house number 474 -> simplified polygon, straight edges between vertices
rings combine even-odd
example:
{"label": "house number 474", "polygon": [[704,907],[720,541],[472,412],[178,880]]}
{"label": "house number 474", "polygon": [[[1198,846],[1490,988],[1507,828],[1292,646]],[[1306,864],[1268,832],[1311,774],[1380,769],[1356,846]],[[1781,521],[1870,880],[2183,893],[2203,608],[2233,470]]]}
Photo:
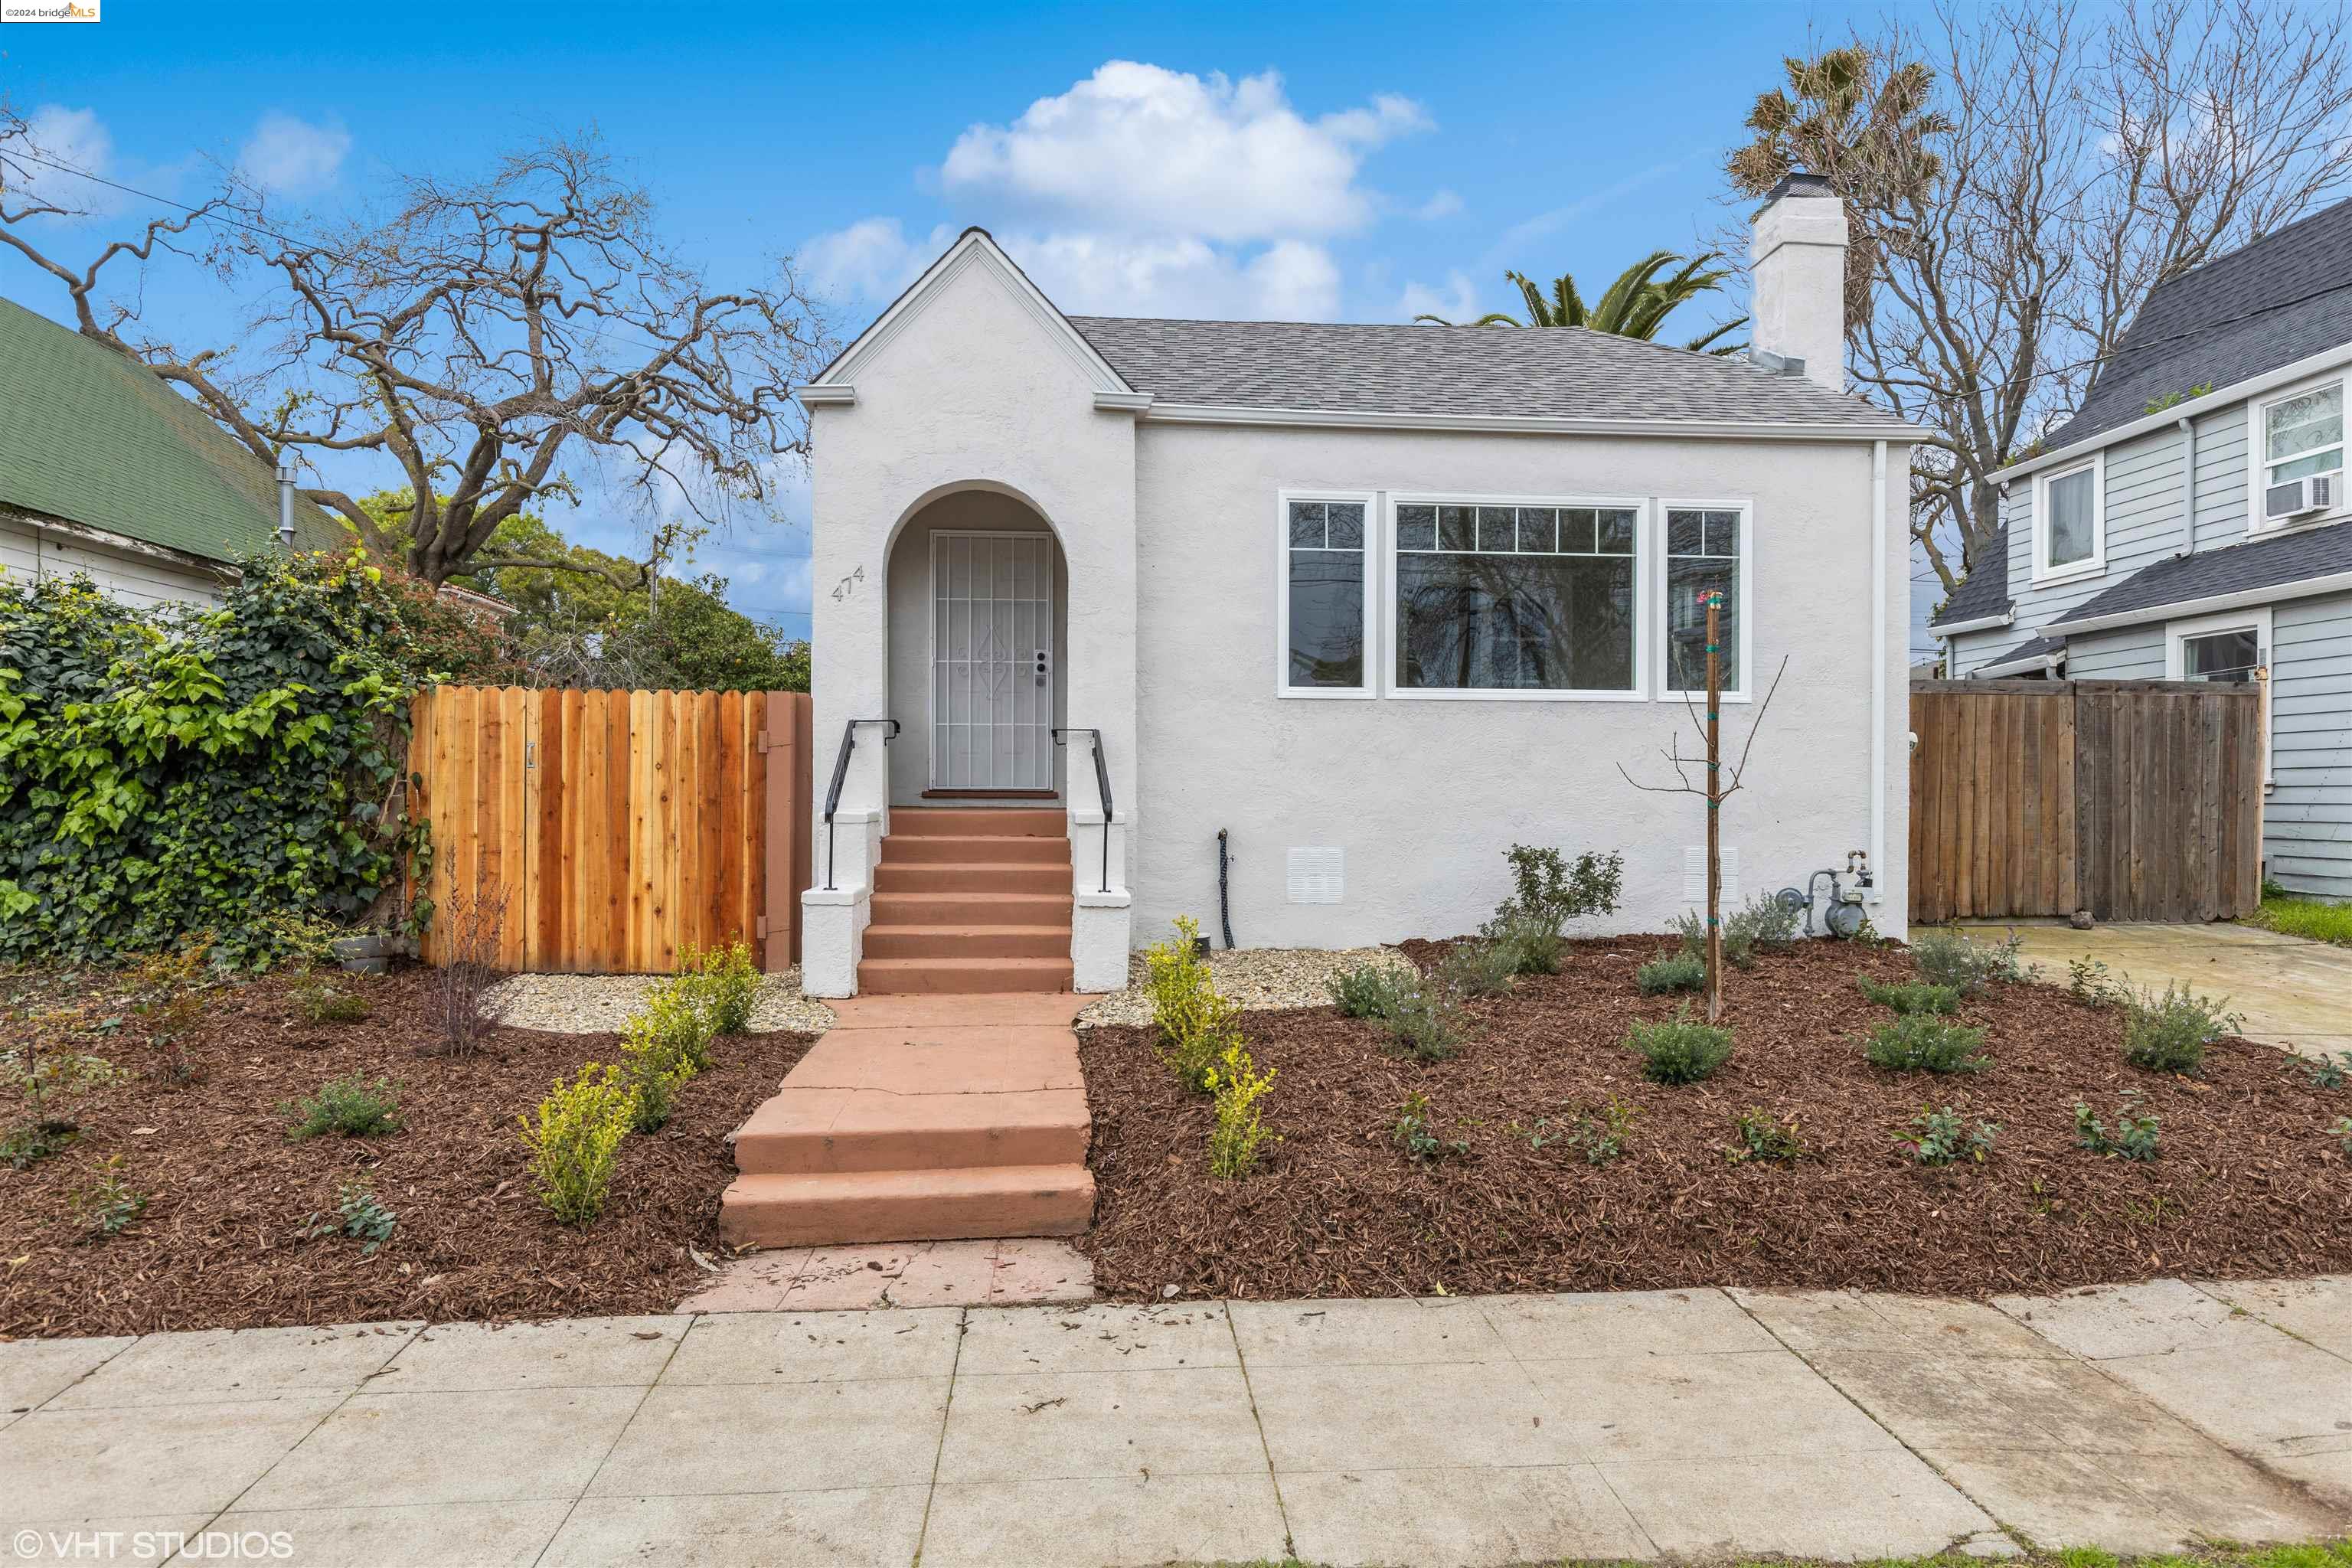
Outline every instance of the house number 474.
{"label": "house number 474", "polygon": [[851,573],[840,579],[831,591],[831,597],[837,602],[845,601],[853,595],[857,584],[863,583],[866,575],[862,563]]}

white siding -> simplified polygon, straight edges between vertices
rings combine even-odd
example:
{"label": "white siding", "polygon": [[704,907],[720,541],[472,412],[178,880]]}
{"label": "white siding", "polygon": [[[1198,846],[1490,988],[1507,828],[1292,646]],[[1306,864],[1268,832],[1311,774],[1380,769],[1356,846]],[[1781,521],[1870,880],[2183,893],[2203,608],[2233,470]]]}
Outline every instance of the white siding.
{"label": "white siding", "polygon": [[115,551],[31,527],[12,519],[0,519],[0,568],[5,568],[6,581],[19,583],[85,573],[103,593],[125,603],[144,605],[173,602],[211,605],[218,603],[226,587],[224,574],[147,554]]}

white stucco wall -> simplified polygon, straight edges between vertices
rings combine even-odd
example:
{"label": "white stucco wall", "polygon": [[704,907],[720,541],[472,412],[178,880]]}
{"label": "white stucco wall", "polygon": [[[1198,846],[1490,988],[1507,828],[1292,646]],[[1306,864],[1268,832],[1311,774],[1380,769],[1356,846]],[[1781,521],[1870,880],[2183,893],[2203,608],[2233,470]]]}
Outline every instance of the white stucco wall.
{"label": "white stucco wall", "polygon": [[[1514,841],[1623,853],[1626,902],[1613,927],[1653,931],[1684,910],[1684,851],[1704,843],[1704,804],[1693,796],[1642,794],[1617,773],[1621,763],[1645,784],[1672,780],[1659,752],[1690,721],[1682,700],[1314,700],[1276,695],[1276,491],[1316,488],[1753,500],[1753,687],[1758,697],[1785,653],[1790,668],[1754,750],[1745,789],[1725,806],[1724,844],[1738,848],[1743,894],[1794,884],[1870,843],[1870,446],[1229,429],[1145,425],[1138,440],[1141,605],[1139,692],[1142,772],[1135,840],[1135,941],[1154,941],[1174,914],[1192,912],[1213,931],[1216,831],[1231,829],[1234,933],[1241,945],[1336,946],[1472,931],[1509,888],[1502,852]],[[1885,792],[1887,847],[1873,921],[1889,934],[1902,930],[1906,789],[1902,447],[1889,454]],[[1344,901],[1320,906],[1288,901],[1286,863],[1293,846],[1344,851]],[[1727,734],[1745,737],[1754,704],[1726,708]],[[1643,581],[1654,611],[1662,593],[1653,540]]]}

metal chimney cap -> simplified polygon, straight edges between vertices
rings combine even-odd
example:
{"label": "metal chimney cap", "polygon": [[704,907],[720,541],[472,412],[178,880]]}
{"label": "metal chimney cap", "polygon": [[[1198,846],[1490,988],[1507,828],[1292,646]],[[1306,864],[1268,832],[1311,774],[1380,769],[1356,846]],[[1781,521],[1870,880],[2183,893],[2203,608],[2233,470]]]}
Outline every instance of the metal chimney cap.
{"label": "metal chimney cap", "polygon": [[276,465],[276,479],[281,484],[291,484],[296,482],[298,471],[295,465],[289,460],[282,459]]}
{"label": "metal chimney cap", "polygon": [[1827,177],[1798,169],[1787,174],[1771,188],[1766,198],[1768,204],[1791,195],[1804,196],[1834,196],[1836,193]]}

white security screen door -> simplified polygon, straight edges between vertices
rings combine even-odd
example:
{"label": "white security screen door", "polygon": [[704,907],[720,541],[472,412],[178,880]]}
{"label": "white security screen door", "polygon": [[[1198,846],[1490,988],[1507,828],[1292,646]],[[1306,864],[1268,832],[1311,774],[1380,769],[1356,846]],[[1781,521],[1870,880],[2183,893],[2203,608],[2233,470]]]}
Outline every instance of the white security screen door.
{"label": "white security screen door", "polygon": [[937,531],[931,541],[933,592],[930,773],[932,788],[961,790],[1049,791],[1053,786],[1054,542],[1049,534]]}

